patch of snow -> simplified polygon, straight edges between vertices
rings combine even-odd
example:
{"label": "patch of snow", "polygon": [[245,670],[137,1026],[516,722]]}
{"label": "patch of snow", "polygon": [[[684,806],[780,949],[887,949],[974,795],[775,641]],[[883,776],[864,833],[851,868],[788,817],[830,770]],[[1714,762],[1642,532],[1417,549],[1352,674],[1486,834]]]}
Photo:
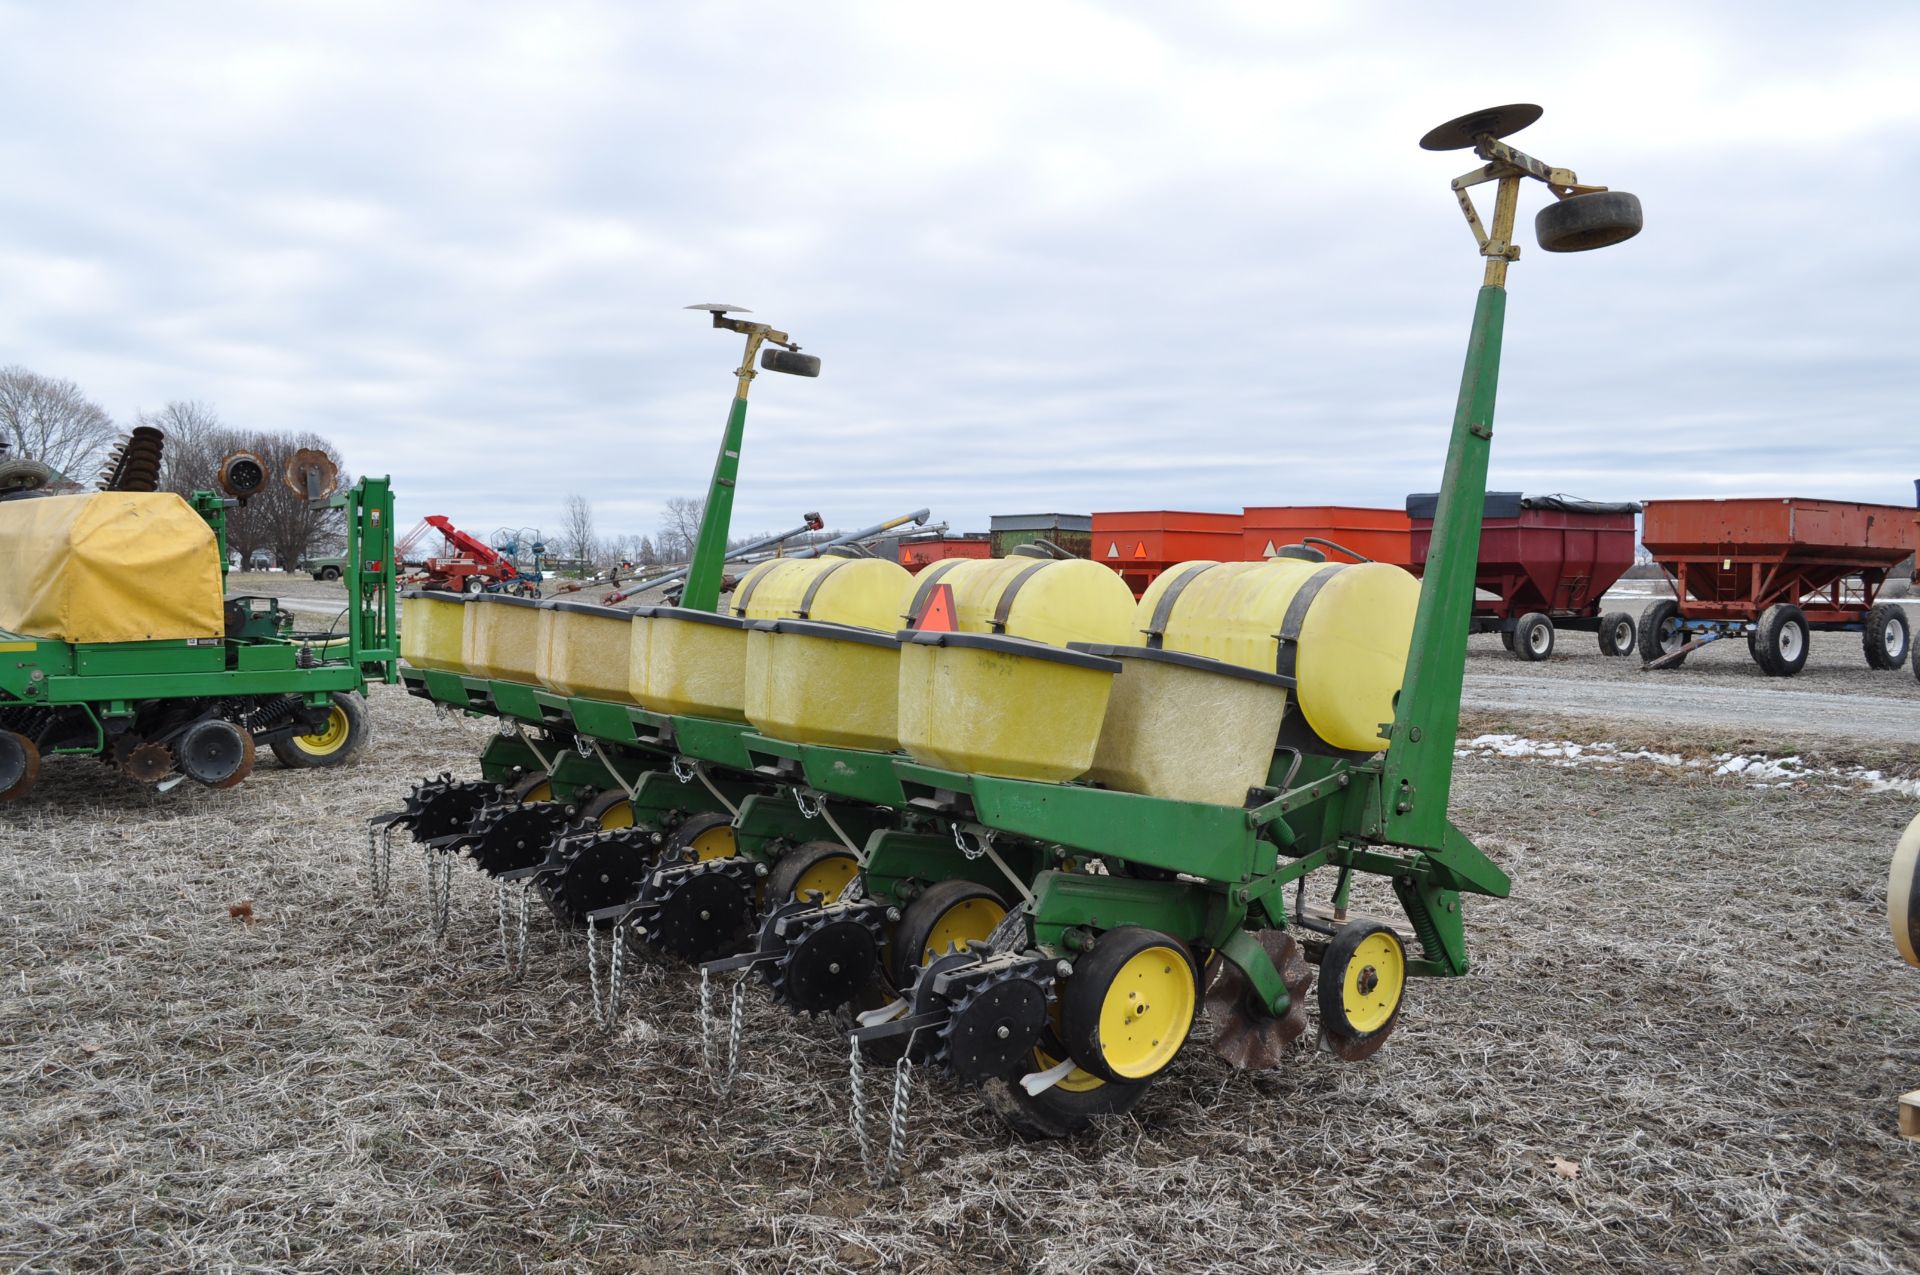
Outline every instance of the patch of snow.
{"label": "patch of snow", "polygon": [[1643,762],[1664,767],[1709,769],[1714,777],[1736,778],[1752,787],[1783,788],[1805,783],[1875,792],[1892,792],[1920,798],[1920,779],[1888,777],[1878,770],[1859,767],[1820,767],[1808,765],[1798,754],[1785,757],[1724,753],[1707,758],[1693,758],[1647,749],[1628,749],[1611,742],[1540,741],[1510,734],[1483,734],[1460,744],[1455,751],[1458,757],[1529,758],[1562,768],[1592,765],[1615,766],[1630,762]]}

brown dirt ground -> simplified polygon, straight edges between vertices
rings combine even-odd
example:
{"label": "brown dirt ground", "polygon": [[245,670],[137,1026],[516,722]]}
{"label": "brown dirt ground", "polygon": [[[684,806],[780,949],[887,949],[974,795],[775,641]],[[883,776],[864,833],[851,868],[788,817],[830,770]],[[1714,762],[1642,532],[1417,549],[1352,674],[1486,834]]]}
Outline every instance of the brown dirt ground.
{"label": "brown dirt ground", "polygon": [[[261,770],[233,793],[139,791],[83,761],[56,761],[33,799],[0,813],[0,905],[8,916],[0,1013],[0,1265],[19,1270],[989,1271],[1909,1270],[1920,1253],[1920,1147],[1893,1134],[1895,1095],[1920,1086],[1920,975],[1894,956],[1883,915],[1887,857],[1915,802],[1815,784],[1766,789],[1649,767],[1565,771],[1525,760],[1467,759],[1459,771],[1455,819],[1514,875],[1513,898],[1469,904],[1475,970],[1463,980],[1416,983],[1398,1036],[1373,1061],[1347,1066],[1303,1046],[1280,1072],[1235,1074],[1197,1044],[1134,1114],[1068,1146],[1016,1142],[964,1092],[934,1081],[915,1089],[904,1181],[872,1187],[847,1126],[845,1053],[825,1024],[791,1019],[749,993],[745,1064],[731,1096],[714,1096],[701,1070],[694,974],[664,963],[640,966],[614,1038],[593,1026],[580,944],[536,920],[528,978],[503,976],[490,889],[462,870],[445,941],[425,934],[417,856],[402,852],[392,902],[367,896],[364,822],[429,770],[467,772],[486,732],[383,689],[373,697],[376,750],[336,775]],[[1468,723],[1578,739],[1568,723]]]}

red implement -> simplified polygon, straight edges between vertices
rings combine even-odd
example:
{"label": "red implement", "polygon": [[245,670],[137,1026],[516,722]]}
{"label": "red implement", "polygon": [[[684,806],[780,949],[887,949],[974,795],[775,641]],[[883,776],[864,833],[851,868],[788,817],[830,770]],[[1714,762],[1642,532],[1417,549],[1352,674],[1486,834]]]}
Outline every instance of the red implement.
{"label": "red implement", "polygon": [[1157,575],[1176,563],[1199,560],[1235,561],[1242,558],[1242,517],[1238,514],[1161,510],[1096,513],[1092,515],[1093,557],[1118,571],[1138,598]]}

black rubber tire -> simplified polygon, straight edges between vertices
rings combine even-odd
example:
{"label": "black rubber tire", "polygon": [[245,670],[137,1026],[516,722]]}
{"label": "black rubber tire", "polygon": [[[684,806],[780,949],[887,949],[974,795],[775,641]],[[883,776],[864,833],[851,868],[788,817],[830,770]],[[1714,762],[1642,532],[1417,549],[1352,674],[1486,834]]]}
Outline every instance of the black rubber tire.
{"label": "black rubber tire", "polygon": [[1000,893],[987,886],[964,880],[949,880],[934,883],[908,905],[896,927],[886,955],[886,972],[894,987],[904,992],[912,984],[914,971],[921,965],[929,939],[939,920],[955,907],[974,900],[990,900],[1005,910],[1007,901]]}
{"label": "black rubber tire", "polygon": [[1598,637],[1599,648],[1603,655],[1611,657],[1631,656],[1635,651],[1638,635],[1636,618],[1629,612],[1620,611],[1606,614],[1601,619]]}
{"label": "black rubber tire", "polygon": [[251,736],[236,724],[217,718],[211,718],[195,724],[184,731],[173,747],[177,766],[187,777],[205,786],[221,789],[233,786],[244,779],[253,766],[254,750]]}
{"label": "black rubber tire", "polygon": [[15,732],[0,730],[0,803],[23,798],[35,785],[40,774],[41,757],[37,746],[32,740]]}
{"label": "black rubber tire", "polygon": [[1911,625],[1904,607],[1887,603],[1878,603],[1870,609],[1863,632],[1863,648],[1868,665],[1876,670],[1893,671],[1904,667],[1913,647]]}
{"label": "black rubber tire", "polygon": [[676,828],[663,846],[660,863],[669,865],[684,862],[690,854],[693,842],[706,833],[720,827],[731,827],[732,819],[729,815],[717,812],[695,814],[685,820]]}
{"label": "black rubber tire", "polygon": [[630,799],[624,790],[616,787],[607,789],[580,805],[579,819],[582,826],[589,830],[604,830],[601,822],[607,812],[623,804],[630,805]]}
{"label": "black rubber tire", "polygon": [[845,847],[835,842],[813,841],[793,847],[781,854],[766,878],[763,896],[765,910],[769,912],[795,900],[794,892],[798,882],[812,869],[834,859],[843,859],[857,866],[859,860]]}
{"label": "black rubber tire", "polygon": [[1920,643],[1914,644],[1914,650],[1912,662],[1912,670],[1916,680],[1920,682]]}
{"label": "black rubber tire", "polygon": [[1132,1110],[1151,1087],[1151,1081],[1134,1084],[1103,1084],[1090,1090],[1068,1091],[1056,1086],[1037,1095],[1030,1095],[1019,1085],[1019,1076],[984,1081],[981,1093],[987,1107],[1017,1134],[1028,1139],[1062,1139],[1081,1133],[1098,1119],[1120,1115]]}
{"label": "black rubber tire", "polygon": [[1768,676],[1784,677],[1796,675],[1805,666],[1810,646],[1810,633],[1802,610],[1795,604],[1781,603],[1769,607],[1761,613],[1756,643],[1758,654],[1766,661],[1761,665]]}
{"label": "black rubber tire", "polygon": [[1536,239],[1544,251],[1558,253],[1588,251],[1621,242],[1638,234],[1643,226],[1642,208],[1637,196],[1622,191],[1606,191],[1572,196],[1547,204],[1535,216]]}
{"label": "black rubber tire", "polygon": [[818,356],[795,351],[776,349],[765,349],[761,356],[761,367],[766,370],[809,378],[818,377],[822,363]]}
{"label": "black rubber tire", "polygon": [[[1351,1061],[1366,1057],[1377,1051],[1394,1030],[1405,1004],[1405,951],[1399,935],[1390,927],[1376,923],[1356,923],[1343,926],[1322,954],[1317,981],[1317,997],[1321,1030],[1324,1035],[1341,1042],[1346,1052],[1340,1055]],[[1344,998],[1345,972],[1360,944],[1379,932],[1390,935],[1401,948],[1403,971],[1400,995],[1386,1021],[1374,1030],[1362,1032],[1354,1029],[1348,1024]]]}
{"label": "black rubber tire", "polygon": [[342,574],[338,567],[330,565],[321,569],[315,579],[328,582],[339,580]]}
{"label": "black rubber tire", "polygon": [[[1644,610],[1639,620],[1637,636],[1639,656],[1644,663],[1659,658],[1669,650],[1667,626],[1679,618],[1679,603],[1673,599],[1663,599],[1653,603]],[[1686,661],[1682,658],[1666,668],[1677,668]],[[1672,643],[1677,646],[1683,643],[1682,639]]]}
{"label": "black rubber tire", "polygon": [[1518,658],[1527,662],[1542,662],[1551,656],[1555,640],[1555,631],[1551,620],[1545,613],[1525,613],[1515,624],[1512,648]]}
{"label": "black rubber tire", "polygon": [[301,737],[292,737],[275,740],[269,747],[283,767],[294,769],[314,769],[333,768],[349,764],[356,758],[370,737],[371,729],[364,707],[358,696],[345,692],[333,692],[330,696],[333,708],[344,715],[347,733],[344,743],[327,753],[315,753],[307,750],[298,741]]}
{"label": "black rubber tire", "polygon": [[[1060,1001],[1060,1035],[1073,1060],[1083,1069],[1109,1083],[1134,1084],[1149,1081],[1172,1063],[1190,1040],[1200,1009],[1199,970],[1187,945],[1169,934],[1139,926],[1123,926],[1101,933],[1091,949],[1076,960]],[[1100,1039],[1100,1020],[1108,989],[1131,959],[1152,948],[1168,948],[1178,953],[1185,963],[1194,991],[1194,1011],[1180,1045],[1154,1073],[1138,1077],[1123,1077],[1107,1063]]]}
{"label": "black rubber tire", "polygon": [[1503,647],[1509,652],[1515,652],[1515,638],[1514,631],[1510,628],[1505,628],[1500,631],[1500,635]]}
{"label": "black rubber tire", "polygon": [[477,595],[484,592],[486,588],[485,578],[477,575],[468,577],[463,587],[465,593],[472,595]]}

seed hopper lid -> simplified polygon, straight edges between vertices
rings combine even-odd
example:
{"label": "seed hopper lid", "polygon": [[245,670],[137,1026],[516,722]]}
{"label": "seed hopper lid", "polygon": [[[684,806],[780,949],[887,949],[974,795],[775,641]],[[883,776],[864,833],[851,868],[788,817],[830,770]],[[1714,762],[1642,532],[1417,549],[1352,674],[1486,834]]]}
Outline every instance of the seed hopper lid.
{"label": "seed hopper lid", "polygon": [[473,595],[472,601],[478,602],[536,608],[540,605],[540,601],[536,599],[504,594],[485,593]]}
{"label": "seed hopper lid", "polygon": [[685,621],[735,629],[744,629],[749,621],[740,617],[691,608],[664,606],[639,610],[635,614],[644,614],[656,619]]}
{"label": "seed hopper lid", "polygon": [[1122,669],[1120,661],[1091,654],[1086,651],[1055,646],[1023,638],[994,634],[917,630],[902,630],[896,635],[903,644],[981,650],[1035,659],[1103,672],[1119,673]]}
{"label": "seed hopper lid", "polygon": [[1129,659],[1136,659],[1186,668],[1208,673],[1288,688],[1297,684],[1294,678],[1275,673],[1189,653],[1156,648],[1108,644],[1070,643],[1068,649],[1123,662]]}
{"label": "seed hopper lid", "polygon": [[627,609],[580,601],[566,601],[550,600],[542,604],[543,608],[565,613],[588,615],[617,620],[630,621],[634,618],[635,612]]}
{"label": "seed hopper lid", "polygon": [[400,591],[399,596],[403,598],[425,598],[440,602],[464,604],[471,600],[469,595],[450,591],[415,588]]}
{"label": "seed hopper lid", "polygon": [[902,642],[901,636],[862,627],[831,622],[789,619],[751,621],[749,626],[756,630],[773,634],[809,637],[848,642],[879,647],[897,648]]}

